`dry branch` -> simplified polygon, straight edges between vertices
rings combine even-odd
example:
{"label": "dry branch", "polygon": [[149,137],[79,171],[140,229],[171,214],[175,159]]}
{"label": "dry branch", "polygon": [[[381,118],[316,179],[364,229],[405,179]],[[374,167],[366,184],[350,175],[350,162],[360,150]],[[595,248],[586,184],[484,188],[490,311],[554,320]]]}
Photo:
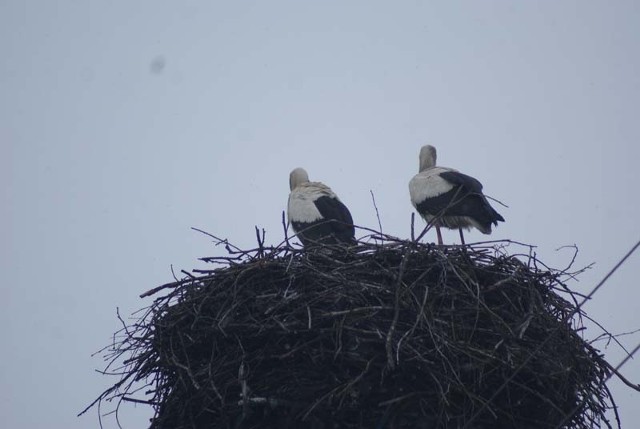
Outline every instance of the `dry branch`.
{"label": "dry branch", "polygon": [[[576,273],[547,269],[531,252],[510,256],[505,249],[511,242],[479,243],[465,248],[428,245],[390,237],[387,241],[306,252],[289,246],[288,239],[277,247],[264,246],[264,231],[256,230],[259,247],[244,251],[220,239],[230,256],[203,259],[221,266],[145,292],[144,297],[166,290],[134,323],[121,329],[105,352],[108,371],[121,379],[95,401],[131,401],[149,404],[156,409],[151,429],[212,428],[554,428],[559,426],[578,429],[612,427],[604,413],[614,405],[605,381],[614,371],[599,352],[580,336],[582,311],[576,304],[578,297],[563,282]],[[386,238],[378,232],[377,241]]]}

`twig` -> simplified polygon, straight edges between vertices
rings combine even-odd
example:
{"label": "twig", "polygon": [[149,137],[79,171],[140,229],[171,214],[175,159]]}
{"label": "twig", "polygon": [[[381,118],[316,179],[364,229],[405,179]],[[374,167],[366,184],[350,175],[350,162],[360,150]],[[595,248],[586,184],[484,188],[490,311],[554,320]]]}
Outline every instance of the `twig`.
{"label": "twig", "polygon": [[378,223],[379,231],[381,234],[383,230],[382,228],[381,221],[378,209],[373,191],[371,189],[370,192],[373,204],[376,214],[377,221]]}

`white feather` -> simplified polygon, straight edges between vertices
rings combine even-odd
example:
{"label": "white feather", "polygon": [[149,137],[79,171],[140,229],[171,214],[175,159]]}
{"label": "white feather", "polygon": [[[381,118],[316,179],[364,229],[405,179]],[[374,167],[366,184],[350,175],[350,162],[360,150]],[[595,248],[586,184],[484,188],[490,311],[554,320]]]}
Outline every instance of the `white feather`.
{"label": "white feather", "polygon": [[297,185],[291,192],[289,196],[288,207],[288,218],[290,222],[296,222],[309,223],[324,219],[313,202],[319,198],[325,196],[337,199],[336,194],[327,186],[319,182],[306,182]]}
{"label": "white feather", "polygon": [[412,178],[409,183],[409,190],[412,204],[416,207],[419,204],[429,198],[436,197],[451,190],[454,186],[449,182],[441,177],[440,174],[444,172],[457,171],[452,169],[443,167],[433,167],[419,173]]}

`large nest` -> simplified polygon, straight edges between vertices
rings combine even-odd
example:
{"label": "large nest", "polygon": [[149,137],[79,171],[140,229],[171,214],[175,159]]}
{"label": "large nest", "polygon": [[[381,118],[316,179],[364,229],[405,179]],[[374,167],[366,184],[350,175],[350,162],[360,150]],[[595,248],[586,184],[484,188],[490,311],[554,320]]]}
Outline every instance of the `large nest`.
{"label": "large nest", "polygon": [[[613,404],[605,383],[612,370],[601,354],[580,336],[581,314],[571,291],[563,284],[569,274],[545,268],[530,252],[510,256],[504,251],[506,243],[481,244],[464,247],[443,247],[398,240],[306,252],[286,245],[243,252],[229,248],[231,257],[205,259],[226,264],[213,270],[198,270],[179,281],[150,292],[170,289],[167,295],[155,300],[139,320],[116,335],[106,357],[113,365],[120,364],[121,380],[99,398],[149,403],[155,408],[152,429],[209,428],[575,428],[611,427],[604,414]],[[134,399],[133,392],[144,392],[144,399]]]}

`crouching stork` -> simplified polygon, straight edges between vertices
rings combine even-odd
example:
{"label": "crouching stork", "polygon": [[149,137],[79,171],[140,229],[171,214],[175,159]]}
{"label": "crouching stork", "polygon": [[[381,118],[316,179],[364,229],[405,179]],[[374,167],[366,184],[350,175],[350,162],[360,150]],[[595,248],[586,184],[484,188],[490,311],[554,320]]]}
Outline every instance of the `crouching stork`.
{"label": "crouching stork", "polygon": [[438,244],[442,244],[441,226],[451,229],[459,229],[461,241],[465,245],[462,229],[468,229],[474,227],[484,234],[490,234],[492,230],[492,224],[497,225],[499,221],[504,221],[503,217],[493,209],[482,192],[482,184],[476,179],[449,168],[436,166],[436,149],[430,145],[426,145],[421,148],[419,159],[419,173],[410,180],[409,187],[411,202],[421,216],[429,223],[435,226],[438,240]]}
{"label": "crouching stork", "polygon": [[307,172],[302,168],[296,168],[290,174],[290,192],[288,202],[288,219],[301,242],[305,247],[320,244],[355,243],[355,230],[351,214],[346,206],[342,203],[334,192],[327,186],[319,182],[310,182]]}

